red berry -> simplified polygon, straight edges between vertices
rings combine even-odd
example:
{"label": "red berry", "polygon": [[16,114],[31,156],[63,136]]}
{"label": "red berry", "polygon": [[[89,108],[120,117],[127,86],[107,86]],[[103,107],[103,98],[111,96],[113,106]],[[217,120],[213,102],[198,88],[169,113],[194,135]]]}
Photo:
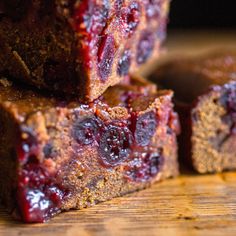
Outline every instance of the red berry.
{"label": "red berry", "polygon": [[100,157],[104,165],[109,166],[115,166],[126,160],[128,158],[131,151],[131,147],[133,142],[133,138],[131,132],[125,127],[121,127],[111,124],[103,131],[102,135],[101,133],[101,138],[99,146]]}
{"label": "red berry", "polygon": [[98,51],[98,71],[100,78],[102,81],[106,81],[110,74],[112,69],[113,63],[114,58],[116,50],[115,40],[113,36],[111,35],[106,35],[101,38],[101,40],[100,45]]}
{"label": "red berry", "polygon": [[128,75],[129,70],[131,63],[131,52],[128,50],[126,50],[121,57],[118,63],[118,65],[117,72],[119,76],[123,76]]}
{"label": "red berry", "polygon": [[132,130],[134,131],[134,135],[136,143],[141,146],[145,146],[149,144],[152,138],[156,131],[157,125],[157,118],[156,114],[152,111],[149,112],[144,114],[140,116],[136,117],[136,115],[133,115]]}
{"label": "red berry", "polygon": [[76,122],[73,127],[73,136],[79,144],[83,145],[87,145],[93,143],[96,139],[98,137],[99,129],[101,128],[102,124],[100,120],[98,118],[94,117],[86,117],[88,118],[78,119]]}
{"label": "red berry", "polygon": [[136,60],[138,64],[142,64],[145,63],[152,53],[152,52],[154,48],[155,40],[155,36],[153,32],[144,31],[141,36],[141,37],[137,46],[137,51]]}
{"label": "red berry", "polygon": [[154,178],[156,177],[156,176],[160,171],[162,167],[163,163],[163,158],[160,151],[155,153],[152,149],[148,152],[144,151],[140,151],[134,152],[132,159],[126,167],[126,169],[125,167],[126,173],[125,172],[126,177],[133,181],[138,182],[144,182],[149,181]]}
{"label": "red berry", "polygon": [[141,8],[138,2],[133,2],[127,7],[125,7],[121,8],[120,13],[121,11],[121,18],[122,30],[123,28],[125,33],[128,37],[131,36],[133,34],[138,25],[140,21],[140,12]]}

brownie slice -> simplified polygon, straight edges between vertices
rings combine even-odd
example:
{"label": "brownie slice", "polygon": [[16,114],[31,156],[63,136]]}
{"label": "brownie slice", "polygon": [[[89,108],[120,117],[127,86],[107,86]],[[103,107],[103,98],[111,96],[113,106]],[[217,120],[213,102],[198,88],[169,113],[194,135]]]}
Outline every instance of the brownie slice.
{"label": "brownie slice", "polygon": [[130,72],[134,72],[151,58],[158,57],[160,50],[160,46],[165,37],[169,0],[61,0],[1,0],[0,5],[0,73],[5,76],[23,80],[38,87],[69,94],[73,93],[83,99],[92,101],[97,98],[110,86],[117,84]]}
{"label": "brownie slice", "polygon": [[85,207],[147,187],[152,183],[178,174],[176,135],[179,131],[178,117],[172,108],[172,92],[168,90],[157,91],[155,86],[141,79],[132,79],[132,83],[125,85],[118,85],[108,89],[104,95],[92,103],[85,105],[79,103],[75,100],[69,102],[63,99],[44,95],[13,85],[7,79],[1,79],[0,94],[0,119],[1,123],[0,150],[0,194],[5,204],[26,222],[44,222],[57,213],[71,209],[79,209]]}
{"label": "brownie slice", "polygon": [[208,54],[193,58],[184,58],[171,61],[161,66],[151,75],[151,79],[158,82],[166,88],[173,89],[176,95],[175,100],[181,120],[182,130],[182,134],[180,138],[180,156],[185,157],[192,162],[194,169],[200,173],[215,172],[220,172],[224,170],[231,170],[236,169],[236,76],[236,53],[230,52],[217,51]]}

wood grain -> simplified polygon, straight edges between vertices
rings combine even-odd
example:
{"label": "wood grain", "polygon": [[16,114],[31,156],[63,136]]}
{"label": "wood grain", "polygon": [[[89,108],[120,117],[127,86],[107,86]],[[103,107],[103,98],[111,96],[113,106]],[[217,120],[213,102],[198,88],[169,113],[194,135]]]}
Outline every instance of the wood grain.
{"label": "wood grain", "polygon": [[[193,173],[183,175],[178,178],[165,181],[154,185],[149,189],[120,198],[114,199],[108,202],[100,204],[91,208],[78,211],[73,211],[61,214],[45,224],[26,225],[13,221],[11,217],[0,207],[0,236],[16,236],[24,235],[28,236],[45,235],[68,236],[105,235],[165,235],[169,236],[176,235],[217,235],[236,235],[236,173],[230,172],[221,174],[200,176]],[[167,45],[169,52],[166,57],[188,53],[192,54],[197,53],[217,47],[232,46],[235,42],[236,36],[236,32],[174,32],[169,38]]]}
{"label": "wood grain", "polygon": [[0,235],[14,236],[17,235],[55,235],[60,236],[69,235],[73,236],[78,235],[177,235],[236,235],[236,173],[224,173],[224,174],[200,176],[193,175],[185,175],[178,178],[169,180],[155,184],[152,188],[104,203],[98,205],[91,208],[78,211],[73,211],[59,215],[46,224],[24,225],[14,221],[1,209],[0,214]]}

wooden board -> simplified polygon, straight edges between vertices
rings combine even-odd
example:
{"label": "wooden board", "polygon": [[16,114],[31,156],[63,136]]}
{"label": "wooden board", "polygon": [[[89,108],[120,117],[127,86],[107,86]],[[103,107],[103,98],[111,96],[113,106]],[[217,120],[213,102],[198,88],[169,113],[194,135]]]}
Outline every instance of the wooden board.
{"label": "wooden board", "polygon": [[[97,235],[133,235],[137,236],[142,235],[168,235],[166,236],[179,235],[236,235],[236,172],[223,173],[223,174],[199,176],[193,173],[185,174],[176,179],[171,179],[154,185],[149,189],[120,198],[115,199],[105,203],[100,204],[91,208],[78,211],[73,211],[59,215],[46,224],[25,225],[18,222],[13,221],[11,217],[4,212],[4,209],[0,208],[0,236],[27,235],[31,236],[42,235],[70,236]],[[187,53],[191,54],[200,52],[224,45],[231,46],[235,43],[236,36],[236,32],[174,32],[169,38],[167,45],[170,51],[166,56],[167,57],[177,54]]]}

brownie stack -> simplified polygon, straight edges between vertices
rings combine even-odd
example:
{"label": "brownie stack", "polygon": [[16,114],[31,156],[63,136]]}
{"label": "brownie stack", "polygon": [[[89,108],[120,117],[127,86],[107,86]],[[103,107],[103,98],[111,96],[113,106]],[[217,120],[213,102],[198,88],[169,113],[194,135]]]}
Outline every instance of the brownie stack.
{"label": "brownie stack", "polygon": [[0,152],[0,197],[9,210],[26,222],[44,222],[54,215],[62,211],[87,207],[112,198],[147,187],[153,182],[178,175],[176,135],[179,131],[178,117],[173,110],[172,98],[173,94],[171,90],[157,90],[155,85],[143,79],[132,76],[133,72],[137,72],[140,66],[147,63],[160,54],[160,46],[165,37],[169,0],[83,0],[55,0],[51,1],[41,0],[1,0],[0,5],[0,116],[1,123]]}

